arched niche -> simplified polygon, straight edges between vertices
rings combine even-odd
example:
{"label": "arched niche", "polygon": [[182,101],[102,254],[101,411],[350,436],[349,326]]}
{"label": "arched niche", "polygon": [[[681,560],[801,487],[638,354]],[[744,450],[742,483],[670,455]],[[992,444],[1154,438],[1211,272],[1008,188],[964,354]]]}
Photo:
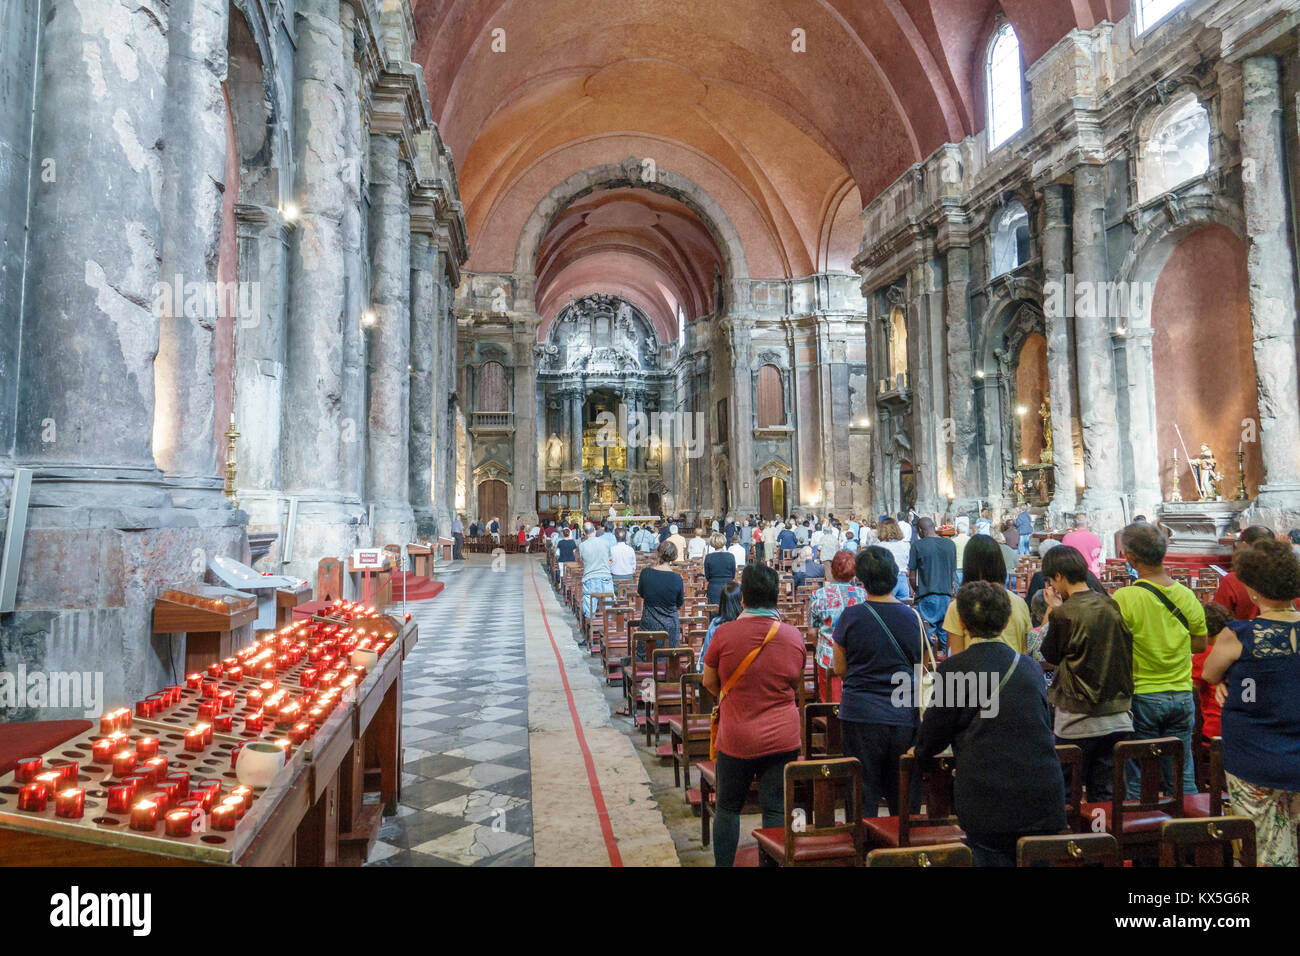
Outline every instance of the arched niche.
{"label": "arched niche", "polygon": [[[1248,287],[1246,245],[1229,227],[1209,224],[1184,237],[1168,256],[1156,282],[1151,305],[1152,373],[1161,492],[1166,501],[1176,485],[1184,500],[1197,500],[1196,486],[1186,460],[1187,453],[1197,456],[1201,442],[1211,446],[1224,476],[1221,487],[1224,498],[1236,497],[1238,484],[1237,449],[1241,442],[1245,465],[1247,494],[1253,496],[1264,479],[1258,441],[1251,439],[1259,414]],[[1176,448],[1180,459],[1177,477],[1173,474],[1172,457]]]}
{"label": "arched niche", "polygon": [[1208,112],[1193,92],[1185,91],[1146,119],[1139,131],[1139,143],[1137,157],[1137,182],[1139,202],[1145,203],[1205,174],[1211,163],[1210,141],[1211,131]]}
{"label": "arched niche", "polygon": [[1031,258],[1029,216],[1022,203],[1011,199],[999,211],[992,222],[991,237],[991,277],[995,278],[1018,268]]}

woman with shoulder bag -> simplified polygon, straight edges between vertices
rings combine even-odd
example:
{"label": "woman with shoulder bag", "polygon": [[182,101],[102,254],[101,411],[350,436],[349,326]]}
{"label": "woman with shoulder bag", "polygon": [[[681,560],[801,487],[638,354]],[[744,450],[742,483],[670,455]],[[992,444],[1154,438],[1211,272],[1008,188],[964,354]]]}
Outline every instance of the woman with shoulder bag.
{"label": "woman with shoulder bag", "polygon": [[782,623],[778,611],[779,573],[766,565],[749,564],[741,577],[741,600],[745,611],[735,621],[719,626],[705,654],[703,685],[718,697],[715,744],[716,749],[717,807],[714,834],[714,866],[732,867],[739,839],[740,812],[754,778],[758,779],[763,828],[784,826],[784,765],[800,756],[801,732],[797,695],[803,676],[806,653],[803,634],[794,626]]}
{"label": "woman with shoulder bag", "polygon": [[[834,673],[842,677],[840,715],[844,755],[858,758],[864,770],[863,807],[864,817],[878,817],[880,800],[885,799],[891,816],[899,816],[899,759],[913,745],[924,691],[917,673],[926,662],[933,668],[932,651],[928,663],[925,657],[928,647],[917,611],[894,598],[899,573],[893,555],[881,546],[870,546],[857,555],[855,572],[867,591],[867,601],[844,609],[833,631]],[[920,791],[918,778],[908,801],[912,811],[919,810]]]}

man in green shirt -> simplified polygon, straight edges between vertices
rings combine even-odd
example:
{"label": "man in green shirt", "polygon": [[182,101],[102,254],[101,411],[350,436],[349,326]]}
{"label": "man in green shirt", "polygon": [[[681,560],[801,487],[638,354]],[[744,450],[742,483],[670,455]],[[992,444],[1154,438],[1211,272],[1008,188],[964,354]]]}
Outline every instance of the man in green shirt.
{"label": "man in green shirt", "polygon": [[[1197,793],[1191,741],[1196,717],[1192,673],[1192,655],[1205,649],[1207,641],[1204,609],[1192,590],[1168,577],[1163,565],[1168,542],[1155,526],[1144,523],[1128,525],[1122,533],[1125,557],[1137,572],[1138,581],[1115,592],[1114,598],[1133,637],[1133,740],[1175,736],[1184,742],[1184,794]],[[1127,776],[1127,797],[1133,800],[1139,796],[1140,784],[1135,763],[1130,763]],[[1166,793],[1172,788],[1172,760],[1162,769]]]}

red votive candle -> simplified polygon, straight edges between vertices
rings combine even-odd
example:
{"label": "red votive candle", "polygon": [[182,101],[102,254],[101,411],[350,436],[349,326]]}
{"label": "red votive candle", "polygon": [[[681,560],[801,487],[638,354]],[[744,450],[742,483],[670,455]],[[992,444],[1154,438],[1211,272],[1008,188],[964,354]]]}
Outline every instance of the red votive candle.
{"label": "red votive candle", "polygon": [[182,800],[187,799],[190,793],[190,774],[186,771],[175,771],[166,775],[165,782],[175,784],[177,789],[177,797]]}
{"label": "red votive candle", "polygon": [[62,772],[56,769],[52,769],[44,772],[38,775],[34,782],[46,787],[47,793],[51,796],[60,790],[64,788],[65,784]]}
{"label": "red votive candle", "polygon": [[179,802],[179,782],[164,780],[157,782],[155,791],[150,797],[159,803],[163,811]]}
{"label": "red votive candle", "polygon": [[241,742],[235,746],[231,752],[231,762],[230,764],[231,770],[235,770],[239,754],[240,754],[245,743]]}
{"label": "red votive candle", "polygon": [[315,645],[308,648],[307,655],[309,661],[314,662],[319,661],[323,653],[321,646]]}
{"label": "red votive candle", "polygon": [[135,751],[131,750],[125,750],[114,754],[112,759],[113,771],[113,775],[117,777],[124,777],[133,772],[136,768],[138,757]]}
{"label": "red votive candle", "polygon": [[213,830],[229,831],[234,830],[239,816],[239,810],[233,805],[220,804],[211,808],[210,815],[210,823]]}
{"label": "red votive candle", "polygon": [[143,767],[137,767],[138,773],[142,770],[150,774],[154,783],[165,778],[168,772],[168,761],[166,757],[157,756],[149,759],[144,762]]}
{"label": "red votive candle", "polygon": [[34,782],[22,786],[19,793],[18,804],[20,810],[31,812],[43,812],[46,808],[48,800],[48,792],[44,783]]}
{"label": "red votive candle", "polygon": [[212,720],[220,710],[220,705],[218,701],[214,699],[201,701],[198,708],[198,715],[200,719],[207,721]]}
{"label": "red votive candle", "polygon": [[219,691],[218,698],[222,712],[231,710],[234,706],[235,692],[229,689]]}
{"label": "red votive candle", "polygon": [[241,818],[247,810],[244,797],[232,794],[221,800],[220,806],[229,807],[234,809],[238,818]]}
{"label": "red votive candle", "polygon": [[222,713],[214,716],[213,721],[214,732],[229,733],[233,730],[233,715],[229,713]]}
{"label": "red votive candle", "polygon": [[223,672],[223,665],[219,662],[214,662],[206,666],[206,673],[209,678],[219,678]]}
{"label": "red votive candle", "polygon": [[158,755],[159,743],[157,737],[143,737],[136,741],[135,747],[137,755],[141,758],[151,758]]}
{"label": "red votive candle", "polygon": [[227,678],[233,681],[237,681],[242,679],[244,673],[244,669],[242,665],[236,664],[226,669],[226,674]]}
{"label": "red votive candle", "polygon": [[167,812],[164,818],[164,829],[167,836],[182,838],[191,836],[194,816],[190,809],[176,809]]}
{"label": "red votive candle", "polygon": [[25,783],[33,781],[43,770],[43,757],[25,757],[18,760],[15,767],[15,778],[18,783]]}
{"label": "red votive candle", "polygon": [[132,725],[132,714],[130,709],[123,707],[114,712],[117,719],[117,730],[124,731],[131,729]]}
{"label": "red votive candle", "polygon": [[183,688],[179,685],[174,685],[166,688],[164,692],[166,700],[166,706],[172,706],[180,702],[183,695]]}
{"label": "red votive candle", "polygon": [[112,762],[112,758],[120,743],[111,737],[102,737],[95,740],[92,744],[92,762],[96,764],[108,764]]}
{"label": "red votive candle", "polygon": [[207,779],[201,782],[192,792],[197,801],[205,811],[209,811],[215,803],[220,791],[220,780]]}
{"label": "red votive candle", "polygon": [[147,698],[136,702],[135,707],[135,716],[146,719],[153,717],[155,713],[155,703],[150,699]]}
{"label": "red votive candle", "polygon": [[217,698],[219,690],[219,685],[217,681],[211,679],[202,681],[201,690],[201,696],[206,699]]}
{"label": "red votive candle", "polygon": [[79,763],[72,761],[56,761],[49,766],[51,770],[59,772],[62,776],[63,786],[68,787],[75,786],[79,773]]}
{"label": "red votive candle", "polygon": [[247,714],[243,719],[244,730],[250,732],[261,732],[264,724],[264,716],[263,711],[259,709],[251,714]]}
{"label": "red votive candle", "polygon": [[317,685],[318,671],[314,668],[307,667],[301,672],[299,680],[300,686],[307,688],[313,688]]}
{"label": "red votive candle", "polygon": [[203,681],[203,678],[201,674],[196,672],[187,675],[185,681],[187,689],[200,689]]}
{"label": "red votive candle", "polygon": [[203,734],[203,739],[205,746],[211,745],[213,741],[213,729],[211,723],[202,723],[197,725],[197,729],[201,730]]}
{"label": "red votive candle", "polygon": [[159,810],[157,805],[152,799],[142,799],[132,807],[130,815],[130,827],[134,830],[151,831],[155,829]]}
{"label": "red votive candle", "polygon": [[102,715],[99,720],[99,727],[100,733],[105,735],[110,734],[119,729],[119,722],[117,712],[113,711]]}
{"label": "red votive candle", "polygon": [[300,745],[310,736],[314,726],[309,722],[299,722],[293,726],[290,732],[291,743],[295,745]]}
{"label": "red votive candle", "polygon": [[260,708],[264,698],[263,692],[259,689],[250,689],[246,695],[246,709],[253,710]]}
{"label": "red votive candle", "polygon": [[84,815],[85,795],[85,789],[73,787],[65,789],[56,794],[55,803],[55,812],[57,817],[69,819],[79,819]]}
{"label": "red votive candle", "polygon": [[133,798],[142,796],[150,790],[152,786],[152,781],[147,773],[133,773],[123,778],[123,783],[131,785],[134,791]]}
{"label": "red votive candle", "polygon": [[110,785],[107,789],[108,794],[107,803],[107,808],[110,813],[124,813],[128,812],[135,797],[136,789],[133,784],[126,783],[118,785]]}
{"label": "red votive candle", "polygon": [[281,747],[284,752],[286,764],[288,762],[289,756],[291,750],[292,742],[289,738],[279,738],[274,741],[274,745]]}
{"label": "red votive candle", "polygon": [[205,748],[204,739],[204,734],[201,729],[195,728],[185,733],[184,749],[189,752],[200,752]]}

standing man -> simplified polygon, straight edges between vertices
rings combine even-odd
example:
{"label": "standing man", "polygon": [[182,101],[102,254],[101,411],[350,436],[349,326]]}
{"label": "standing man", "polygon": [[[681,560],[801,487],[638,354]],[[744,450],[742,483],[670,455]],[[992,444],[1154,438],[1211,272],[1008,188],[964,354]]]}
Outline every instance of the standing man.
{"label": "standing man", "polygon": [[985,507],[981,509],[980,514],[975,523],[976,534],[992,535],[993,525],[989,507]]}
{"label": "standing man", "polygon": [[918,537],[912,544],[909,560],[909,572],[913,593],[917,596],[914,605],[921,617],[931,629],[939,652],[947,653],[947,636],[942,623],[955,590],[956,568],[956,548],[951,540],[937,535],[933,518],[926,516],[919,519],[917,525]]}
{"label": "standing man", "polygon": [[577,560],[578,550],[578,542],[574,540],[571,529],[566,526],[563,531],[563,537],[556,543],[557,569],[557,582],[563,582],[564,565]]}
{"label": "standing man", "polygon": [[1019,555],[1029,555],[1033,529],[1033,519],[1029,512],[1027,503],[1023,503],[1015,519],[1016,530],[1019,535],[1019,542],[1017,550]]}
{"label": "standing man", "polygon": [[636,569],[636,551],[626,542],[627,531],[621,528],[616,531],[616,542],[610,552],[610,569],[612,578],[614,582],[622,581],[631,582]]}
{"label": "standing man", "polygon": [[589,595],[601,593],[612,593],[614,589],[610,565],[610,546],[602,536],[597,535],[595,525],[589,521],[584,524],[584,539],[578,548],[583,567],[583,575],[582,580],[584,613],[588,616],[593,615],[595,608],[595,601]]}
{"label": "standing man", "polygon": [[463,560],[464,525],[460,514],[456,514],[453,519],[452,525],[453,541],[453,560]]}
{"label": "standing man", "polygon": [[[1133,732],[1136,739],[1176,736],[1184,743],[1184,793],[1197,794],[1191,742],[1195,720],[1194,685],[1192,675],[1192,657],[1207,647],[1205,610],[1192,590],[1169,577],[1162,566],[1168,542],[1156,527],[1149,524],[1130,524],[1121,532],[1125,557],[1138,573],[1138,581],[1115,592],[1114,598],[1133,637],[1133,665],[1134,695],[1132,703]],[[1140,783],[1135,761],[1128,767],[1127,796],[1132,799],[1139,797]],[[1166,793],[1172,787],[1172,764],[1161,767]]]}
{"label": "standing man", "polygon": [[[1102,543],[1099,537],[1089,529],[1088,515],[1084,512],[1079,512],[1074,519],[1074,529],[1063,536],[1061,543],[1075,548],[1082,553],[1092,574],[1099,577],[1101,572],[1101,559]],[[1163,561],[1163,549],[1160,555]]]}
{"label": "standing man", "polygon": [[1133,694],[1133,637],[1115,600],[1088,587],[1086,560],[1075,548],[1059,545],[1043,557],[1044,595],[1049,611],[1048,626],[1041,650],[1044,661],[1057,666],[1049,697],[1055,708],[1054,733],[1058,744],[1076,744],[1082,751],[1082,774],[1089,802],[1107,802],[1113,797],[1113,745],[1130,737],[1134,723],[1129,712]]}

